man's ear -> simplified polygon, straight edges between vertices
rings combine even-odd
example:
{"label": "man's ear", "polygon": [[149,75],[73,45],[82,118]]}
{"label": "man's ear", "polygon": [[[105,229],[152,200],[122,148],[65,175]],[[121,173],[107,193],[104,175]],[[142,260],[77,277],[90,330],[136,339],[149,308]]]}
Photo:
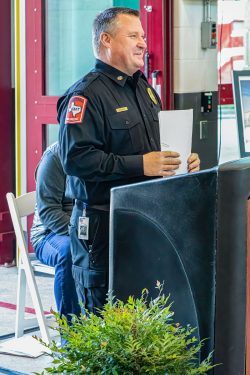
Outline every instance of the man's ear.
{"label": "man's ear", "polygon": [[111,35],[109,33],[103,32],[102,32],[100,36],[100,41],[102,45],[106,48],[110,48],[111,40]]}

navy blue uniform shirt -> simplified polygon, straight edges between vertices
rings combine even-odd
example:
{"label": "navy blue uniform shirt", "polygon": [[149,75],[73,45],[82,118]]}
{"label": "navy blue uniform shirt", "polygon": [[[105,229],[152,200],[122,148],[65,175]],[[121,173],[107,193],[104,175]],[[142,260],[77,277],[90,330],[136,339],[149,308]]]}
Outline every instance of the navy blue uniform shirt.
{"label": "navy blue uniform shirt", "polygon": [[110,188],[117,186],[142,181],[148,178],[143,173],[143,154],[160,150],[160,144],[158,114],[161,108],[160,98],[149,84],[140,70],[131,77],[97,59],[94,69],[83,78],[70,87],[64,95],[58,100],[58,120],[60,124],[59,138],[62,164],[66,173],[70,176],[68,180],[71,197],[85,202],[89,205],[99,205],[108,204],[110,199]]}

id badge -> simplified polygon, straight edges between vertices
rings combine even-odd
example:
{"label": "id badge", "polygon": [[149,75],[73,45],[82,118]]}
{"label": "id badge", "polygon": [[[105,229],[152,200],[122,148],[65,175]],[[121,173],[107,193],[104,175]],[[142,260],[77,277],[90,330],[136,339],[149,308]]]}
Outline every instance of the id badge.
{"label": "id badge", "polygon": [[79,239],[88,240],[89,236],[89,217],[83,216],[81,217],[79,217],[78,228],[78,237]]}

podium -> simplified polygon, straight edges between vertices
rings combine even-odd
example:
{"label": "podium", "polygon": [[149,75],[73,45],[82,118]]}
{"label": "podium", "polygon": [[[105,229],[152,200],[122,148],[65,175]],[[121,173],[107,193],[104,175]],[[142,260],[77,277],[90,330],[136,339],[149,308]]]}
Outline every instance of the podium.
{"label": "podium", "polygon": [[110,275],[109,286],[117,298],[126,300],[129,295],[140,296],[142,289],[147,287],[153,299],[157,294],[155,287],[157,280],[164,283],[164,293],[172,295],[169,300],[173,301],[174,319],[183,325],[189,324],[197,329],[196,334],[199,339],[207,338],[200,358],[204,358],[213,349],[215,362],[223,364],[214,369],[214,375],[250,375],[250,369],[250,200],[250,158],[245,158],[224,164],[218,168],[170,178],[157,179],[141,183],[112,189],[111,196],[110,245]]}
{"label": "podium", "polygon": [[136,184],[113,188],[111,192],[110,233],[110,254],[109,287],[117,298],[125,301],[129,295],[139,297],[143,288],[148,288],[150,297],[155,298],[158,292],[155,288],[157,280],[164,284],[164,295],[170,294],[170,301],[173,301],[174,320],[185,326],[189,324],[193,327],[197,327],[196,334],[199,339],[208,338],[203,348],[202,357],[206,356],[214,347],[215,286],[216,221],[217,181],[217,168],[206,171],[168,178],[162,178]]}
{"label": "podium", "polygon": [[221,165],[219,169],[218,180],[218,206],[217,210],[218,220],[217,246],[216,299],[215,340],[215,362],[223,365],[215,368],[214,375],[250,375],[250,309],[249,305],[250,297],[250,260],[249,256],[250,252],[250,205],[249,201],[250,193],[250,158],[245,158]]}

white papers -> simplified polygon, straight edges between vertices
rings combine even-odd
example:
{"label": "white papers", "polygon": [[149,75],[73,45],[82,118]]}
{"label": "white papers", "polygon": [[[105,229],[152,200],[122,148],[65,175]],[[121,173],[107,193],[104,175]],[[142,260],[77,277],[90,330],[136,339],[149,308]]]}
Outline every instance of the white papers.
{"label": "white papers", "polygon": [[161,142],[161,151],[175,151],[179,153],[180,157],[181,163],[179,167],[175,172],[178,174],[187,173],[187,160],[191,152],[192,139],[193,117],[193,109],[186,110],[160,111],[159,114],[160,136]]}
{"label": "white papers", "polygon": [[40,356],[46,352],[46,353],[50,353],[50,350],[41,344],[41,343],[31,336],[22,336],[22,337],[15,339],[11,339],[1,343],[0,348],[0,353],[4,353],[13,355],[30,357],[35,358]]}

